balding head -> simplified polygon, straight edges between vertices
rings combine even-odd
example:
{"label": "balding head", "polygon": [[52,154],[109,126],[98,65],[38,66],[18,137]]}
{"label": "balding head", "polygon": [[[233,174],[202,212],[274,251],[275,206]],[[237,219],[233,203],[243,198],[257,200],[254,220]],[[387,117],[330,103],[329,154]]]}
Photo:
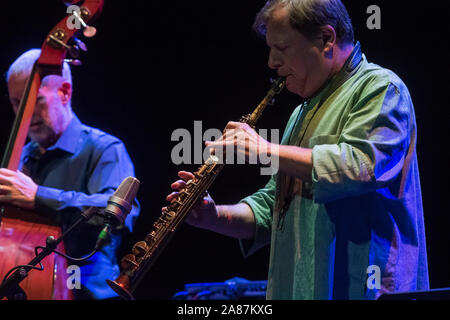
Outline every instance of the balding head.
{"label": "balding head", "polygon": [[[12,75],[19,77],[23,77],[28,78],[31,73],[34,64],[40,56],[42,50],[38,49],[31,49],[20,56],[11,64],[7,72],[6,77],[7,83]],[[58,77],[72,85],[72,79],[70,67],[66,62],[63,65],[62,76],[54,76],[50,78],[56,78]],[[43,83],[49,81],[48,77],[43,78]]]}
{"label": "balding head", "polygon": [[[71,107],[72,87],[72,82],[70,68],[66,62],[63,68],[62,76],[58,75],[49,75],[43,78],[39,90],[29,132],[30,138],[36,141],[45,148],[52,146],[66,129],[73,116]],[[21,100],[26,86],[27,81],[31,73],[34,64],[40,55],[40,49],[33,49],[26,52],[13,62],[8,71],[6,77],[8,88],[10,101],[13,107],[14,112],[17,112]]]}

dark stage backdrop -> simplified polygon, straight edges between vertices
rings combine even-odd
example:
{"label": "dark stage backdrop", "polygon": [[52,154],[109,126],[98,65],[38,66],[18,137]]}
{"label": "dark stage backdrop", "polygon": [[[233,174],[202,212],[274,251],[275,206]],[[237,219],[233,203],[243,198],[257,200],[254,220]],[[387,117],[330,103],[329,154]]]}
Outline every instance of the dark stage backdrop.
{"label": "dark stage backdrop", "polygon": [[[272,74],[267,65],[267,50],[265,44],[250,30],[255,14],[265,1],[106,1],[103,14],[96,23],[99,35],[85,41],[90,51],[82,55],[83,67],[72,67],[74,82],[73,110],[83,122],[115,135],[124,141],[135,165],[136,175],[142,183],[138,196],[142,206],[142,212],[133,234],[123,250],[125,254],[134,242],[143,239],[160,213],[160,208],[166,205],[165,196],[171,192],[170,185],[176,179],[178,170],[195,170],[199,165],[174,165],[171,159],[171,150],[178,143],[170,140],[172,132],[180,127],[194,133],[194,121],[202,121],[203,132],[209,128],[223,129],[228,120],[236,120],[253,109],[266,92]],[[448,178],[446,121],[445,110],[449,107],[444,98],[446,94],[439,86],[448,58],[446,34],[448,30],[439,25],[438,13],[446,12],[442,4],[424,8],[408,1],[365,1],[345,1],[353,21],[356,35],[368,60],[393,70],[407,83],[415,105],[418,128],[418,150],[425,213],[431,284],[433,288],[450,287],[450,251],[447,227],[449,211],[445,205]],[[268,263],[268,247],[246,259],[242,257],[236,240],[184,225],[160,257],[136,292],[138,299],[168,299],[186,283],[221,281],[237,276],[252,280],[266,279]],[[51,27],[63,17],[65,8],[61,1],[21,1],[2,4],[0,72],[4,76],[10,63],[26,50],[40,46]],[[251,165],[227,166],[209,191],[218,203],[234,203],[265,184],[268,177],[259,175],[259,168]],[[268,108],[257,127],[283,129],[291,112],[302,101],[286,91],[278,100],[277,106]],[[4,80],[0,82],[0,143],[3,151],[13,119]],[[365,11],[372,3],[381,7],[381,30],[369,30],[366,24],[369,15]]]}

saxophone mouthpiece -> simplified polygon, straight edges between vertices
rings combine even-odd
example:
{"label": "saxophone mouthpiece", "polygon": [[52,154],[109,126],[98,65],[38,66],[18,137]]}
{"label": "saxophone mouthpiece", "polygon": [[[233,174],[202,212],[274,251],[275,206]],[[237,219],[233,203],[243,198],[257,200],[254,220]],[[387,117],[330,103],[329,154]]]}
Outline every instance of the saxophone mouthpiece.
{"label": "saxophone mouthpiece", "polygon": [[280,77],[273,81],[273,86],[276,94],[278,94],[282,91],[285,86],[286,82],[286,79],[284,77]]}

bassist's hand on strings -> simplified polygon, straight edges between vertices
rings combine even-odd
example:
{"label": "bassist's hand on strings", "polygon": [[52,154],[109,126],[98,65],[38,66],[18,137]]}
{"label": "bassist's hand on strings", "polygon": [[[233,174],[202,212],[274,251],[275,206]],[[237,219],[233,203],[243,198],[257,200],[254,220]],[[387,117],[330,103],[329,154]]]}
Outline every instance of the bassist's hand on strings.
{"label": "bassist's hand on strings", "polygon": [[17,206],[26,209],[34,209],[35,205],[35,198],[38,187],[30,177],[19,171],[14,171],[4,168],[0,168],[0,203],[5,203]]}

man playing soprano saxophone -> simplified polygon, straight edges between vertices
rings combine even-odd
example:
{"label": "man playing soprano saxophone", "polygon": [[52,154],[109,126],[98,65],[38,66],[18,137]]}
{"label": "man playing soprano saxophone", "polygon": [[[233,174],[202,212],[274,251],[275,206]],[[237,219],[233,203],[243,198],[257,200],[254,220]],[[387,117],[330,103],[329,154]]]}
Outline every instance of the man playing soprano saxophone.
{"label": "man playing soprano saxophone", "polygon": [[[375,299],[384,292],[424,290],[429,286],[422,203],[416,152],[416,126],[413,106],[407,87],[393,72],[368,62],[361,52],[359,43],[354,43],[352,23],[341,0],[269,0],[256,18],[255,29],[264,36],[270,49],[268,65],[286,79],[287,90],[307,99],[293,113],[287,125],[281,144],[275,148],[246,124],[229,121],[220,140],[206,143],[208,147],[219,150],[231,144],[247,158],[252,152],[272,150],[278,159],[278,172],[273,175],[266,186],[234,205],[216,205],[209,195],[197,205],[187,219],[189,224],[239,239],[244,254],[249,255],[270,242],[271,246],[267,299]],[[178,174],[181,179],[172,184],[174,192],[167,197],[168,201],[174,201],[179,193],[193,177],[192,173],[182,171]],[[371,282],[369,270],[379,270],[378,281]]]}

